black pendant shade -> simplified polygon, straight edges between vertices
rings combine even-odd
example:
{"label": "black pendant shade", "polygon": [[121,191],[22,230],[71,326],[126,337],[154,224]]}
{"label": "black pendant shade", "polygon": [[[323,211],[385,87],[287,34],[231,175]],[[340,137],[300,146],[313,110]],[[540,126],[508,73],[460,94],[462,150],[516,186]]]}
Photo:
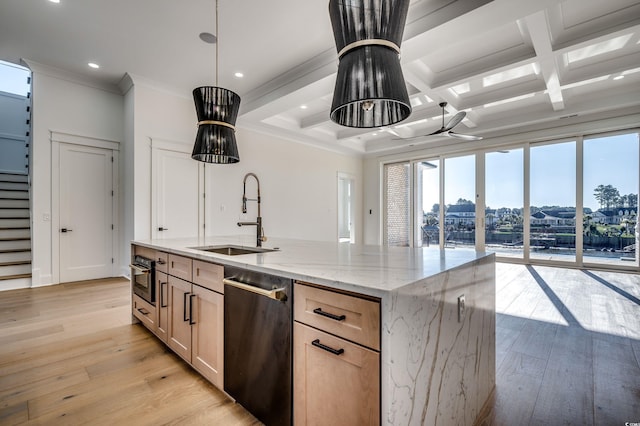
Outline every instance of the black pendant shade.
{"label": "black pendant shade", "polygon": [[235,124],[238,114],[240,103],[240,96],[234,92],[220,87],[205,86],[193,89],[193,94],[198,121],[198,129],[195,143],[192,154],[192,158],[199,161],[210,163],[227,164],[239,162],[239,155],[235,135]]}
{"label": "black pendant shade", "polygon": [[349,127],[366,128],[388,126],[406,119],[411,114],[411,106],[399,59],[399,52],[410,0],[329,0],[329,10],[336,46],[339,56],[339,64],[330,116],[331,120],[341,125]]}

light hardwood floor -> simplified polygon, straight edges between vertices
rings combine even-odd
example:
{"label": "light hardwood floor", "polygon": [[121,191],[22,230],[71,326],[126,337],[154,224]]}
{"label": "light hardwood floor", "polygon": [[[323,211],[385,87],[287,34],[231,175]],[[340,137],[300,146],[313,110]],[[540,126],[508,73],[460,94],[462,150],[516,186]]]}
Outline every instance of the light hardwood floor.
{"label": "light hardwood floor", "polygon": [[[130,324],[129,282],[121,279],[77,283],[34,289],[0,292],[0,425],[27,424],[58,425],[92,424],[126,425],[169,424],[200,425],[258,425],[253,417],[204,380],[141,326]],[[636,275],[504,264],[497,264],[497,384],[493,397],[479,421],[479,425],[623,425],[627,422],[640,422],[640,277]]]}

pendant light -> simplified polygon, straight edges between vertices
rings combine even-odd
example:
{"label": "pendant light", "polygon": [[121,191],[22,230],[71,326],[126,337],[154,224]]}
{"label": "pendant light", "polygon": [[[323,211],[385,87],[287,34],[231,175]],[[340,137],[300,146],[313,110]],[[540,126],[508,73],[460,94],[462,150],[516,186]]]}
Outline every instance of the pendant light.
{"label": "pendant light", "polygon": [[361,128],[368,128],[388,126],[406,119],[411,114],[411,107],[399,59],[400,48],[410,0],[330,0],[329,9],[339,61],[335,90],[330,115],[331,120],[343,126]]}
{"label": "pendant light", "polygon": [[[218,86],[218,50],[220,33],[218,23],[218,0],[216,0],[216,31],[218,35],[215,53],[215,86],[208,86],[198,87],[192,91],[195,104],[198,122],[198,129],[192,154],[192,158],[198,161],[209,163],[228,164],[239,162],[239,155],[235,135],[235,125],[241,100],[238,94],[230,90]],[[203,40],[207,37],[200,36]]]}

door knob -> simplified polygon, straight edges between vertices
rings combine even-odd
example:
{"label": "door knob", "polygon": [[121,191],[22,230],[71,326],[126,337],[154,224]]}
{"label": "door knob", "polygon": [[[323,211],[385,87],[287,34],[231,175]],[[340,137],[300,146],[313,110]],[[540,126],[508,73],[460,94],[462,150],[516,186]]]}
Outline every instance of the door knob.
{"label": "door knob", "polygon": [[160,227],[159,226],[158,231],[167,231],[168,229],[169,228]]}
{"label": "door knob", "polygon": [[71,232],[73,231],[70,229],[65,228],[61,228],[60,232],[64,233]]}

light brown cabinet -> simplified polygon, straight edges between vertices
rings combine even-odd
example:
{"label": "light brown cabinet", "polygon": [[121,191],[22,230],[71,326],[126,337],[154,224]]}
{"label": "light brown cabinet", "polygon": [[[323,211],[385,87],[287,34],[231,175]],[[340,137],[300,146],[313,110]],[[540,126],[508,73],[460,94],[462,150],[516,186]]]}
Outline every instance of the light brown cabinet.
{"label": "light brown cabinet", "polygon": [[[223,344],[224,300],[223,295],[212,290],[176,277],[168,275],[168,326],[167,345],[215,385],[222,389],[223,386]],[[219,269],[220,285],[222,284],[222,266],[210,264]]]}
{"label": "light brown cabinet", "polygon": [[223,288],[223,266],[195,260],[134,245],[131,252],[156,260],[155,282],[156,290],[156,307],[132,293],[132,310],[133,316],[165,343],[176,353],[188,362],[206,378],[219,388],[223,388],[224,303]]}
{"label": "light brown cabinet", "polygon": [[294,425],[332,424],[341,425],[380,425],[380,319],[379,302],[296,282],[294,293]]}

